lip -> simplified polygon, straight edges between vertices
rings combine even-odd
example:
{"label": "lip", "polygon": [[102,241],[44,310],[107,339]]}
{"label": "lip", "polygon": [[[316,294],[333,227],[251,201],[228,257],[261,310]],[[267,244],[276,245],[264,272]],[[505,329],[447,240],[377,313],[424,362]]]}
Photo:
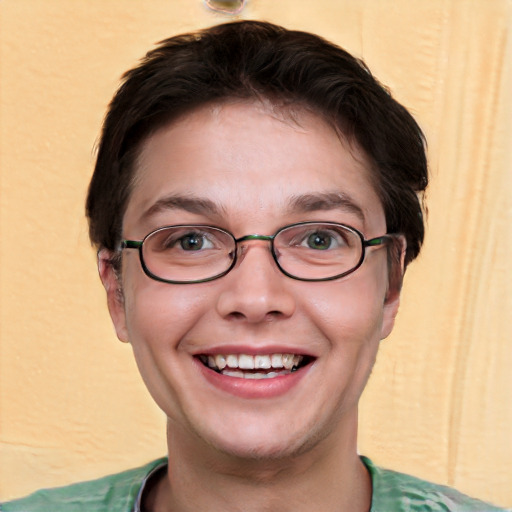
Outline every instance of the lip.
{"label": "lip", "polygon": [[[204,365],[198,357],[194,357],[194,362],[202,375],[208,382],[208,383],[221,391],[240,398],[247,399],[268,399],[278,397],[284,395],[292,390],[306,376],[309,371],[311,364],[301,368],[294,372],[272,378],[258,380],[233,377],[220,374]],[[226,353],[225,347],[221,352],[214,352],[208,351],[209,354]],[[245,350],[236,353],[246,353],[249,351]],[[229,353],[235,353],[232,348]],[[265,354],[269,352],[257,352]],[[253,349],[251,353],[256,354]]]}
{"label": "lip", "polygon": [[202,355],[234,354],[238,355],[243,354],[254,355],[264,355],[276,353],[277,354],[292,354],[301,355],[305,357],[316,359],[316,355],[302,348],[280,345],[268,345],[255,347],[253,346],[246,346],[238,345],[234,346],[226,344],[195,351],[192,355],[195,357]]}

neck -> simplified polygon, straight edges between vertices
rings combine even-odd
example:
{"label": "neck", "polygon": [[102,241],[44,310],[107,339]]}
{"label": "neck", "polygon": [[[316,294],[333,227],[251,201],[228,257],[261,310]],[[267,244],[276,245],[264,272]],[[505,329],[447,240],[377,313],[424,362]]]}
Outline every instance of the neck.
{"label": "neck", "polygon": [[316,510],[324,512],[369,512],[371,503],[371,478],[356,452],[357,418],[343,432],[337,431],[302,453],[269,460],[242,458],[220,452],[202,441],[192,437],[189,432],[181,432],[173,427],[168,429],[169,467],[166,478],[161,480],[154,489],[147,509],[156,512],[194,512],[206,510],[210,512],[227,512],[243,510],[247,512],[298,512]]}

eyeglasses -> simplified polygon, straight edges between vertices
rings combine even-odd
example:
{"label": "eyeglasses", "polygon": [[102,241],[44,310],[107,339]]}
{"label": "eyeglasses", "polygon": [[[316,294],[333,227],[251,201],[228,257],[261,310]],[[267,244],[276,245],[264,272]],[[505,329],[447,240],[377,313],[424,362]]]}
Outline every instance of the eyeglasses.
{"label": "eyeglasses", "polygon": [[264,241],[270,243],[270,251],[279,269],[288,277],[304,281],[327,281],[341,278],[353,272],[360,267],[364,260],[366,248],[380,246],[392,240],[396,235],[388,234],[367,240],[358,230],[346,225],[328,222],[303,222],[282,227],[272,236],[252,234],[237,238],[227,231],[216,227],[204,225],[179,225],[162,227],[151,232],[142,240],[122,240],[120,249],[138,249],[141,264],[144,271],[150,278],[167,283],[176,284],[201,283],[220,278],[232,270],[244,249],[244,243],[252,241]]}

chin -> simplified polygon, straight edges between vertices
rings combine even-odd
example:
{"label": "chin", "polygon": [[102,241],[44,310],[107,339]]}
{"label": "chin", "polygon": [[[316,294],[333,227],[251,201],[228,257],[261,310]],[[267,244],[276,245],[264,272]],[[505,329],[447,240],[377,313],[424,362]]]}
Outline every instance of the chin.
{"label": "chin", "polygon": [[265,445],[253,443],[245,443],[245,445],[235,445],[231,443],[218,448],[225,454],[233,458],[256,462],[261,461],[277,461],[292,458],[307,450],[297,449],[297,447],[286,444],[280,444],[273,442]]}
{"label": "chin", "polygon": [[212,447],[228,456],[249,461],[274,461],[288,459],[301,455],[311,450],[323,440],[327,435],[317,428],[305,428],[300,431],[295,431],[282,432],[282,429],[274,429],[269,426],[254,425],[250,428],[227,432],[223,437],[217,436],[209,441]]}

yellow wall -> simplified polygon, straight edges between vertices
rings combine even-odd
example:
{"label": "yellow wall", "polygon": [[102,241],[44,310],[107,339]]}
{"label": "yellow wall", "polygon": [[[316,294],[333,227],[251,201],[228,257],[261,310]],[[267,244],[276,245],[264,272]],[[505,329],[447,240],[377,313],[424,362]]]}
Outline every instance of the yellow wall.
{"label": "yellow wall", "polygon": [[[362,406],[360,449],[380,464],[446,483],[499,504],[512,504],[512,331],[511,327],[512,303],[512,162],[510,144],[512,116],[511,43],[511,0],[251,0],[242,16],[267,19],[291,27],[318,32],[365,58],[376,75],[412,110],[429,137],[432,178],[428,235],[422,257],[408,271],[399,321],[393,336],[385,341]],[[0,231],[0,497],[14,497],[40,487],[63,484],[134,466],[164,453],[164,419],[148,397],[135,368],[129,347],[117,342],[106,310],[104,295],[95,270],[95,256],[88,243],[83,212],[84,196],[93,163],[92,150],[107,103],[115,89],[119,76],[155,42],[175,33],[214,24],[226,18],[209,12],[199,0],[5,0],[0,3],[1,36]]]}

